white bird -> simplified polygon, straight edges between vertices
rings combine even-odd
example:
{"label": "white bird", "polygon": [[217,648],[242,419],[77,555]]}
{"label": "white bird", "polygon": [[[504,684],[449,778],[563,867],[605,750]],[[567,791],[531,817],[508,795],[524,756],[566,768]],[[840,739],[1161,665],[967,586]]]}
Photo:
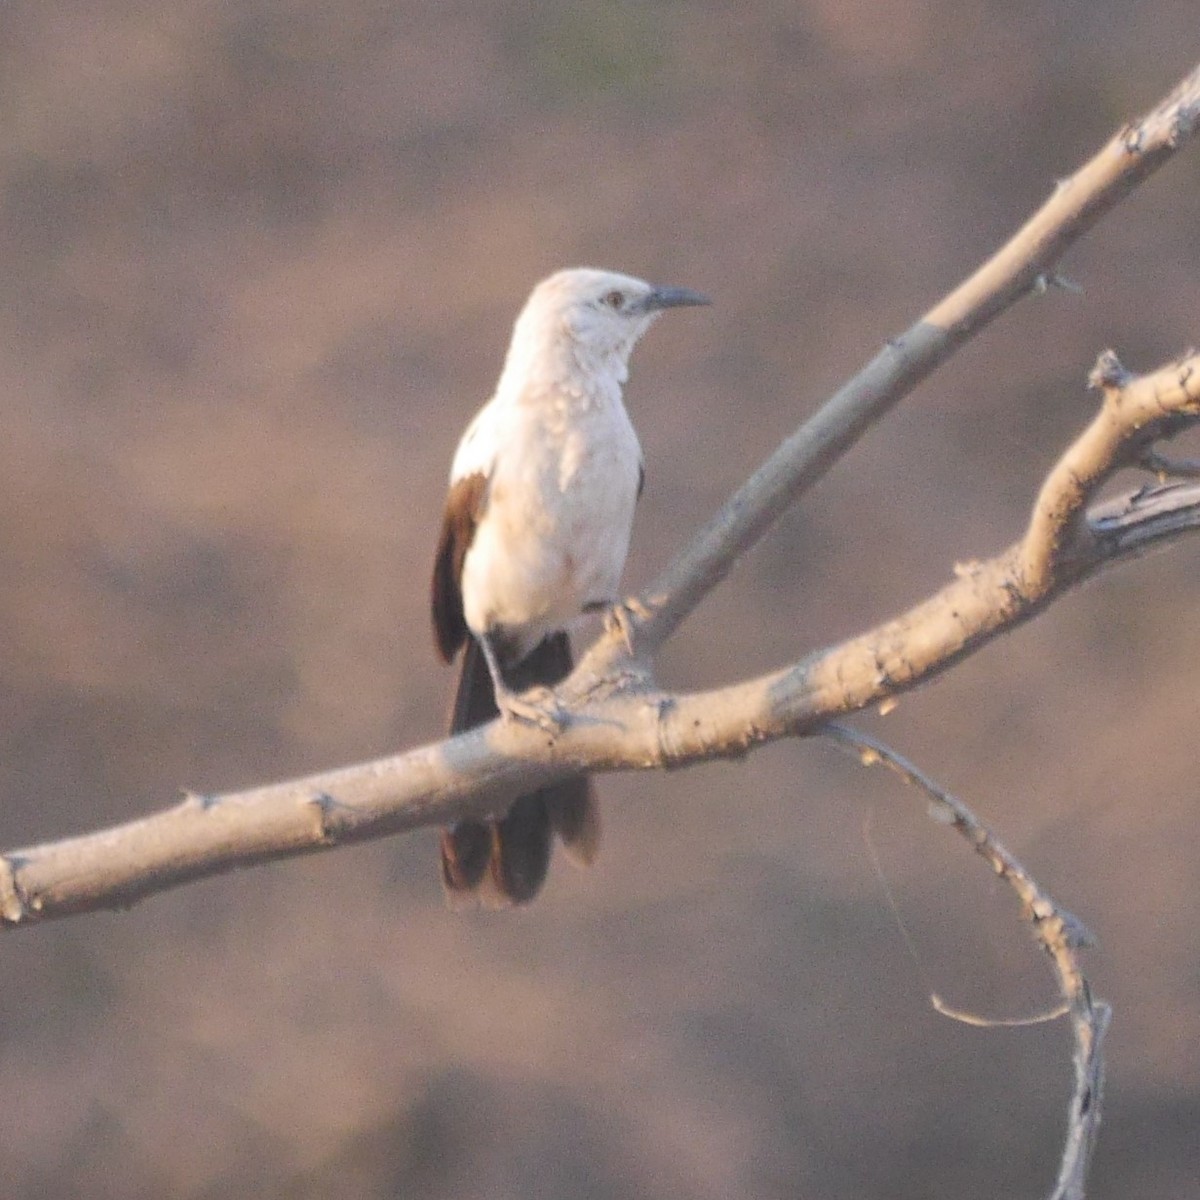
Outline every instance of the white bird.
{"label": "white bird", "polygon": [[[503,715],[510,719],[538,719],[546,713],[518,695],[533,686],[554,687],[573,667],[567,628],[584,612],[605,610],[617,603],[635,506],[643,481],[642,451],[621,397],[633,346],[665,308],[710,303],[689,289],[656,286],[620,273],[568,268],[538,283],[518,317],[496,391],[467,427],[455,454],[432,580],[432,613],[436,648],[447,663],[466,644],[450,726],[452,734]],[[599,846],[598,813],[588,778],[562,782],[518,798],[499,821],[463,820],[441,835],[441,874],[451,902],[478,899],[491,907],[532,900],[544,880],[556,831],[573,858],[588,864]]]}

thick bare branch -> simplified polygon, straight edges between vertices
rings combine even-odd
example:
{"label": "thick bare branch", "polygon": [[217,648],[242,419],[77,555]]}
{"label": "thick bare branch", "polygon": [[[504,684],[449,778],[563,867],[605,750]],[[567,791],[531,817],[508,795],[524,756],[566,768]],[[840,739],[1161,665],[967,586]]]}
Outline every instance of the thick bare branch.
{"label": "thick bare branch", "polygon": [[[1065,251],[1150,174],[1169,159],[1200,126],[1200,69],[1198,65],[1172,92],[1142,118],[1120,130],[1100,152],[1072,176],[1061,181],[1045,204],[998,252],[902,335],[892,340],[774,452],[639,598],[639,606],[647,615],[637,620],[637,648],[650,656],[730,570],[734,562],[875,423],[984,326],[1029,292],[1041,292],[1058,279],[1053,269]],[[595,661],[620,655],[621,646],[612,638],[596,647]]]}
{"label": "thick bare branch", "polygon": [[[564,697],[576,715],[557,738],[514,722],[497,722],[462,736],[387,759],[217,798],[190,795],[172,809],[111,829],[0,856],[0,920],[11,925],[92,909],[125,906],[141,896],[221,871],[431,824],[499,807],[512,795],[572,772],[670,767],[744,753],[758,743],[810,731],[836,717],[913,687],[1030,617],[1075,584],[1107,566],[1200,527],[1200,485],[1145,489],[1083,517],[1084,507],[1111,472],[1143,451],[1149,437],[1170,435],[1200,418],[1198,355],[1147,376],[1104,382],[1101,412],[1048,476],[1025,538],[992,560],[961,567],[950,584],[903,615],[781,671],[714,691],[672,696],[653,689],[644,676],[570,680]],[[1114,379],[1115,359],[1101,357]]]}
{"label": "thick bare branch", "polygon": [[[955,580],[899,617],[779,672],[722,690],[678,698],[663,719],[665,744],[674,749],[674,763],[744,749],[754,741],[810,730],[830,718],[851,712],[908,689],[950,667],[994,637],[1031,618],[1059,595],[1102,569],[1200,526],[1200,488],[1177,485],[1143,490],[1102,506],[1085,521],[1086,504],[1113,471],[1136,455],[1154,430],[1166,437],[1199,420],[1200,356],[1193,356],[1144,377],[1106,386],[1101,411],[1054,468],[1040,492],[1026,537],[992,559],[958,566]],[[1100,364],[1115,360],[1106,352]]]}

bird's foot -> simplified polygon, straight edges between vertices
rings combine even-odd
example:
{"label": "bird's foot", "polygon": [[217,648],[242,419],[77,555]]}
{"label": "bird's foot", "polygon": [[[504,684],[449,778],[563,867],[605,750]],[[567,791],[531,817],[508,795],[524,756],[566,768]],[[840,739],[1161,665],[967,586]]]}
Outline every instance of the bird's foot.
{"label": "bird's foot", "polygon": [[614,603],[605,610],[604,625],[607,633],[620,636],[630,657],[635,657],[634,639],[638,622],[648,620],[652,614],[650,610],[634,596]]}
{"label": "bird's foot", "polygon": [[559,703],[555,694],[551,689],[539,686],[521,694],[507,690],[497,694],[497,702],[503,718],[524,724],[535,726],[551,736],[560,735],[567,724],[568,714]]}
{"label": "bird's foot", "polygon": [[552,736],[560,734],[567,724],[568,715],[559,703],[553,691],[545,686],[536,686],[521,694],[517,694],[505,681],[491,636],[485,635],[478,639],[492,678],[496,706],[504,719],[535,726]]}

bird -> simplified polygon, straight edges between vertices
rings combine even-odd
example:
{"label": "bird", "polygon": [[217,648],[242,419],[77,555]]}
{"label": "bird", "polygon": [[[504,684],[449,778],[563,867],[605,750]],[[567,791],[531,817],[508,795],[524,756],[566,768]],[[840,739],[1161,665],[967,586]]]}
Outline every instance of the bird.
{"label": "bird", "polygon": [[[495,392],[470,421],[456,449],[432,574],[431,607],[435,648],[445,664],[462,655],[449,727],[452,735],[500,717],[554,727],[557,719],[551,691],[574,667],[569,631],[583,613],[616,611],[635,509],[644,481],[643,451],[622,399],[633,347],[659,316],[671,308],[710,304],[708,297],[686,288],[659,286],[620,272],[572,267],[552,274],[534,287],[517,319]],[[589,865],[597,853],[600,831],[598,810],[590,779],[578,776],[518,797],[502,817],[463,819],[440,834],[441,879],[450,904],[500,908],[527,903],[538,893],[546,876],[556,834],[575,863]]]}

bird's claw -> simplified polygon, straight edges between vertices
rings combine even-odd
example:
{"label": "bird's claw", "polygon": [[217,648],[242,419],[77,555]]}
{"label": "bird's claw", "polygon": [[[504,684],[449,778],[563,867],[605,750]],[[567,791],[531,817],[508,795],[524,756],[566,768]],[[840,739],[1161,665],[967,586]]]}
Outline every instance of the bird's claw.
{"label": "bird's claw", "polygon": [[635,653],[634,640],[637,622],[647,620],[651,615],[650,610],[634,597],[613,604],[605,611],[604,622],[606,632],[620,636],[630,657],[634,657]]}
{"label": "bird's claw", "polygon": [[568,715],[558,702],[554,692],[550,688],[536,687],[521,695],[509,692],[500,699],[501,714],[504,718],[520,723],[535,726],[551,736],[558,736],[566,726]]}

